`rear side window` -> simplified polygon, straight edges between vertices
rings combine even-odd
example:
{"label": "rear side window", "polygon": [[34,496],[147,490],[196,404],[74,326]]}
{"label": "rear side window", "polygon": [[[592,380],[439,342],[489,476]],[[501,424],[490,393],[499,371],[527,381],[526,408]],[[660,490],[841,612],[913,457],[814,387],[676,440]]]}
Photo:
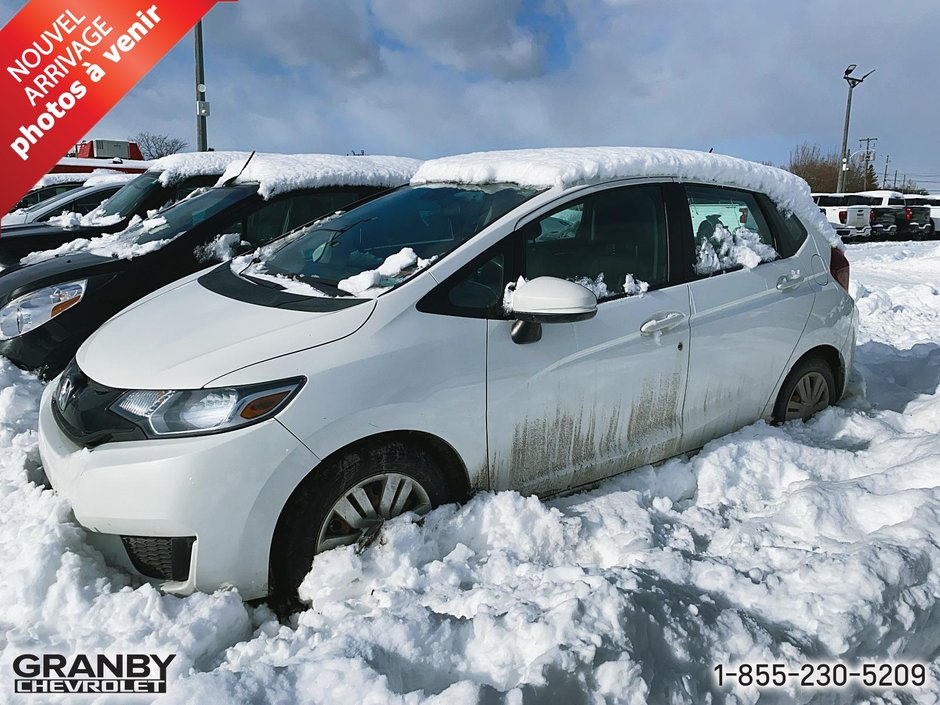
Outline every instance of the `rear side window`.
{"label": "rear side window", "polygon": [[782,211],[773,203],[771,199],[763,195],[757,196],[766,213],[770,215],[775,235],[776,249],[781,258],[787,258],[796,254],[807,238],[807,230],[794,214]]}
{"label": "rear side window", "polygon": [[764,262],[775,260],[780,256],[774,246],[773,233],[760,207],[755,195],[748,192],[719,187],[688,185],[686,191],[695,242],[695,272],[702,277],[743,267],[752,268]]}

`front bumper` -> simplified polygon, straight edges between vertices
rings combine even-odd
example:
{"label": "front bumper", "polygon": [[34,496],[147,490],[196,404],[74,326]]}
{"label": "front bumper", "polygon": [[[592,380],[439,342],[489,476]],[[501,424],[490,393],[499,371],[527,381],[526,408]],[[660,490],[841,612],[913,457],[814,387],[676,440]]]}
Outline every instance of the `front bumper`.
{"label": "front bumper", "polygon": [[62,433],[52,414],[51,399],[55,385],[49,384],[42,397],[39,424],[39,448],[45,472],[53,487],[70,501],[78,523],[89,531],[88,538],[111,562],[139,575],[120,537],[194,537],[186,579],[171,581],[149,580],[165,591],[180,594],[236,587],[244,600],[267,596],[270,544],[280,511],[297,482],[320,461],[275,419],[239,430],[201,437],[108,443],[91,449],[80,447]]}

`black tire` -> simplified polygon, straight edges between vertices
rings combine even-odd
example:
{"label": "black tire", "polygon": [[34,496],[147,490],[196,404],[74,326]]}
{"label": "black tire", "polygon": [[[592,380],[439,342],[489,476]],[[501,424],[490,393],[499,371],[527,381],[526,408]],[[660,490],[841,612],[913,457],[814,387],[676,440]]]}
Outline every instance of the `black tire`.
{"label": "black tire", "polygon": [[311,567],[321,530],[333,507],[350,489],[373,476],[390,473],[403,475],[420,485],[434,508],[453,500],[444,472],[433,455],[419,446],[396,440],[379,440],[365,442],[329,459],[306,478],[293,493],[281,513],[272,544],[270,564],[270,592],[276,611],[283,613],[298,607],[297,589]]}
{"label": "black tire", "polygon": [[795,405],[794,395],[800,382],[806,377],[814,381],[820,378],[826,387],[825,400],[816,406],[810,413],[796,417],[805,420],[838,400],[838,391],[836,387],[834,374],[828,363],[822,358],[814,355],[803,359],[798,362],[787,376],[779,392],[773,411],[773,420],[776,425],[788,420],[795,420],[793,416],[789,419],[787,411],[792,399]]}

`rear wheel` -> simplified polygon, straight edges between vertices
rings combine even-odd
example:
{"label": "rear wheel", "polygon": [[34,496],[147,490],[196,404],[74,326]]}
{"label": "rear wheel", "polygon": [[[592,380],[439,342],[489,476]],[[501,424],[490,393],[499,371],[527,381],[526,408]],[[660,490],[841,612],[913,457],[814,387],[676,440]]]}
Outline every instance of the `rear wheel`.
{"label": "rear wheel", "polygon": [[800,361],[789,374],[783,384],[774,407],[773,418],[776,423],[800,419],[805,421],[830,405],[837,395],[833,373],[828,363],[820,357],[811,357]]}
{"label": "rear wheel", "polygon": [[275,606],[282,613],[298,607],[297,589],[308,572],[316,554],[333,548],[352,544],[376,534],[384,522],[408,512],[423,514],[452,499],[444,473],[433,456],[423,448],[396,440],[366,442],[328,460],[304,480],[288,501],[279,519],[272,546],[270,571],[271,591]]}

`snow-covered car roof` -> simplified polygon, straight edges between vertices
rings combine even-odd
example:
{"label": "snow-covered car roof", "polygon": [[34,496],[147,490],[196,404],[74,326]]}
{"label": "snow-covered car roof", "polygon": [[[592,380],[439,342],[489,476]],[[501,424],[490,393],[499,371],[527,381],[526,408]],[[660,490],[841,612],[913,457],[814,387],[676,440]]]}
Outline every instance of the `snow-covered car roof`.
{"label": "snow-covered car roof", "polygon": [[[80,184],[84,182],[90,175],[86,172],[69,172],[67,173],[51,173],[44,176],[38,180],[31,190],[35,190],[41,188],[54,185],[73,183]],[[105,170],[95,170],[96,172]]]}
{"label": "snow-covered car roof", "polygon": [[106,170],[95,170],[82,184],[82,186],[95,186],[111,184],[123,184],[136,178],[140,174],[132,173],[128,173],[114,172]]}
{"label": "snow-covered car roof", "polygon": [[234,183],[259,183],[259,195],[266,199],[283,192],[296,189],[346,185],[357,186],[395,187],[408,183],[422,162],[418,160],[402,157],[373,155],[349,156],[322,154],[304,154],[288,155],[284,154],[256,153],[245,167],[244,159],[231,162],[220,179],[219,185],[236,176]]}
{"label": "snow-covered car roof", "polygon": [[191,177],[198,176],[211,176],[223,173],[228,165],[236,160],[244,160],[249,156],[250,152],[232,151],[209,151],[207,152],[177,153],[158,159],[146,170],[151,173],[160,173],[159,180],[162,185],[169,186]]}
{"label": "snow-covered car roof", "polygon": [[690,150],[662,148],[614,147],[528,149],[471,153],[430,160],[423,163],[412,180],[412,184],[443,183],[484,184],[498,182],[508,182],[538,188],[564,188],[601,181],[624,178],[673,177],[688,180],[732,186],[765,193],[783,210],[794,213],[806,224],[815,226],[835,244],[841,246],[841,242],[812,200],[810,188],[805,180],[785,170],[729,156]]}

